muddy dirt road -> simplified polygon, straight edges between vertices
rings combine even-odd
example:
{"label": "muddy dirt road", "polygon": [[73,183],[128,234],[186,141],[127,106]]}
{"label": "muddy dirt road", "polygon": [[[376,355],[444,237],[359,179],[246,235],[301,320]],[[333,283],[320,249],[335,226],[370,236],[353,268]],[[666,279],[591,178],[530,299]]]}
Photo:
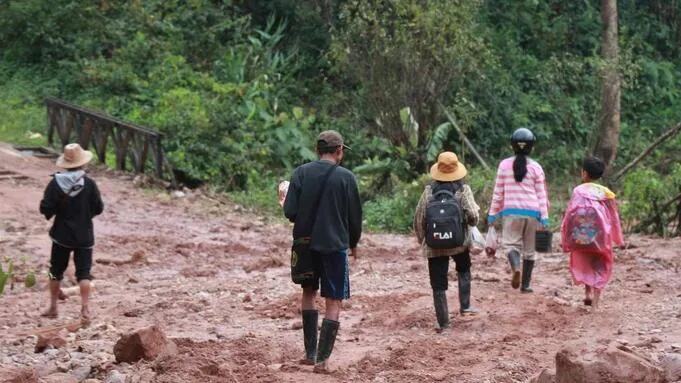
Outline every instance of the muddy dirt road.
{"label": "muddy dirt road", "polygon": [[[571,286],[565,255],[558,253],[543,256],[535,272],[535,294],[522,295],[509,287],[506,262],[478,257],[473,260],[473,301],[482,312],[478,317],[459,318],[454,269],[450,274],[449,306],[453,316],[451,331],[437,335],[426,264],[411,236],[365,234],[360,244],[364,258],[351,265],[351,299],[344,305],[340,333],[331,362],[335,372],[327,376],[313,375],[310,367],[295,364],[303,352],[297,288],[289,281],[287,265],[290,227],[283,223],[274,223],[248,213],[231,204],[197,194],[175,199],[161,190],[137,187],[130,176],[103,170],[91,170],[101,189],[106,204],[105,213],[96,219],[95,278],[93,325],[73,332],[62,331],[67,347],[34,354],[35,334],[77,320],[80,300],[74,294],[61,307],[59,319],[47,320],[38,316],[47,303],[46,282],[50,241],[47,234],[50,223],[38,214],[37,205],[53,168],[50,161],[20,156],[5,145],[0,146],[0,169],[14,170],[28,178],[0,180],[0,255],[19,260],[19,275],[31,268],[39,273],[39,285],[29,290],[20,283],[0,298],[0,367],[34,366],[41,375],[79,369],[82,375],[104,381],[123,377],[128,382],[523,382],[543,368],[552,366],[555,354],[565,342],[578,339],[600,344],[617,338],[637,345],[651,356],[681,341],[681,279],[679,273],[681,240],[656,240],[640,237],[627,238],[634,248],[618,253],[613,281],[605,293],[600,311],[593,313],[581,306],[582,290]],[[131,365],[113,363],[113,345],[121,334],[156,323],[178,344],[179,355]],[[129,260],[133,256],[137,262],[119,265],[100,261]],[[65,286],[75,285],[71,264]]]}

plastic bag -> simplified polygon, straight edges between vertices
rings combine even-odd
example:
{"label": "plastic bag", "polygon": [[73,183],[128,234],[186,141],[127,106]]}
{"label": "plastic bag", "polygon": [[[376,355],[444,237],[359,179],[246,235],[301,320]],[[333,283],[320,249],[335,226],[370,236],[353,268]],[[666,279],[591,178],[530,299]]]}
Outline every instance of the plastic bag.
{"label": "plastic bag", "polygon": [[282,181],[278,186],[278,198],[280,206],[283,207],[289,187],[289,181]]}
{"label": "plastic bag", "polygon": [[488,230],[485,242],[485,250],[488,256],[494,256],[498,247],[498,235],[494,226],[490,226]]}
{"label": "plastic bag", "polygon": [[485,239],[477,227],[473,226],[469,226],[468,231],[470,238],[470,251],[472,255],[477,255],[483,252],[485,248],[486,243]]}

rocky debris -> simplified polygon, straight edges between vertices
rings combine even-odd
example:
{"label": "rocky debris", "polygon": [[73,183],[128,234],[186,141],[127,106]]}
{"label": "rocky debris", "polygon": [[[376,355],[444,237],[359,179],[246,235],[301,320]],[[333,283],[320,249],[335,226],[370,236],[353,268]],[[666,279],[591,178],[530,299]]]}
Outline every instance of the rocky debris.
{"label": "rocky debris", "polygon": [[75,368],[70,373],[76,378],[78,382],[81,382],[85,380],[89,377],[92,370],[91,366],[86,365]]}
{"label": "rocky debris", "polygon": [[4,368],[0,367],[0,383],[38,383],[38,375],[36,371],[32,368]]}
{"label": "rocky debris", "polygon": [[556,383],[616,383],[620,382],[641,383],[661,383],[665,382],[663,370],[651,362],[627,347],[622,345],[612,344],[606,347],[597,348],[571,345],[564,348],[556,354]]}
{"label": "rocky debris", "polygon": [[35,353],[40,353],[44,351],[49,348],[53,348],[57,349],[60,348],[65,347],[67,343],[65,339],[58,335],[59,334],[44,334],[38,335],[37,342],[34,349]]}
{"label": "rocky debris", "polygon": [[78,379],[72,375],[65,373],[55,373],[42,378],[41,378],[40,382],[43,383],[79,383]]}
{"label": "rocky debris", "polygon": [[166,338],[165,334],[156,326],[151,326],[122,336],[117,342],[114,348],[114,354],[117,362],[120,363],[124,362],[133,363],[142,359],[153,360],[161,354],[173,354],[177,351],[174,343]]}
{"label": "rocky debris", "polygon": [[116,370],[112,370],[107,377],[105,381],[105,383],[125,383],[126,381],[126,375],[121,373],[120,372]]}
{"label": "rocky debris", "polygon": [[536,375],[531,378],[530,379],[528,383],[556,383],[556,375],[555,371],[552,371],[545,369]]}
{"label": "rocky debris", "polygon": [[681,355],[677,354],[665,354],[662,358],[660,363],[667,381],[672,382],[681,381]]}

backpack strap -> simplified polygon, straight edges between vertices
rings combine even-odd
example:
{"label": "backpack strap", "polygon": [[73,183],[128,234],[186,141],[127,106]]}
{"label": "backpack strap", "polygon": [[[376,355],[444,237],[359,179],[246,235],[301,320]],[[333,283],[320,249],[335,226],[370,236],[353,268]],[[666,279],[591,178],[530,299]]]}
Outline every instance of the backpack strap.
{"label": "backpack strap", "polygon": [[443,192],[448,192],[451,198],[455,198],[455,194],[463,187],[463,182],[440,183],[435,181],[430,185],[432,194],[433,197]]}
{"label": "backpack strap", "polygon": [[440,195],[444,195],[448,196],[452,199],[455,199],[455,194],[448,190],[440,190],[432,194],[433,198],[434,199],[435,199]]}

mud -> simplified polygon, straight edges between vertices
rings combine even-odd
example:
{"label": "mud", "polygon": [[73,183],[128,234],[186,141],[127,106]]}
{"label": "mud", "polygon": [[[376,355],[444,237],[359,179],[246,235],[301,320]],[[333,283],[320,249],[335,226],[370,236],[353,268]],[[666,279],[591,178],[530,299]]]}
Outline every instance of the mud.
{"label": "mud", "polygon": [[[100,185],[107,210],[95,223],[97,239],[95,259],[106,260],[93,265],[96,286],[92,301],[95,316],[89,328],[78,327],[79,299],[77,294],[62,302],[59,319],[47,320],[38,316],[47,303],[46,280],[50,243],[47,233],[50,223],[37,213],[38,202],[54,168],[49,161],[21,156],[0,145],[0,169],[9,169],[27,176],[23,179],[0,180],[0,255],[17,260],[17,275],[34,269],[40,282],[30,290],[19,281],[0,298],[0,367],[36,367],[44,376],[49,372],[68,372],[87,364],[91,369],[88,377],[105,381],[114,374],[123,374],[131,382],[523,382],[536,373],[553,366],[555,354],[566,342],[579,339],[601,345],[615,338],[628,343],[654,359],[681,343],[681,279],[679,273],[681,240],[667,240],[633,236],[626,239],[633,247],[617,253],[614,277],[604,294],[601,308],[595,313],[581,305],[583,289],[571,286],[566,256],[558,252],[542,256],[534,274],[534,294],[522,295],[510,288],[507,266],[502,259],[491,260],[482,255],[473,258],[473,302],[482,312],[476,317],[459,317],[455,270],[451,264],[449,300],[453,328],[437,335],[426,266],[413,237],[368,233],[361,242],[362,259],[351,264],[351,299],[344,304],[339,335],[331,362],[334,373],[325,376],[313,375],[310,367],[296,364],[303,352],[297,287],[288,280],[289,224],[259,217],[220,198],[193,191],[183,198],[172,198],[166,191],[135,187],[133,176],[96,168],[90,172]],[[177,343],[179,354],[132,365],[114,363],[113,346],[120,335],[156,323]],[[59,332],[68,341],[65,348],[34,354],[37,334]],[[71,264],[65,279],[65,288],[76,285]]]}

